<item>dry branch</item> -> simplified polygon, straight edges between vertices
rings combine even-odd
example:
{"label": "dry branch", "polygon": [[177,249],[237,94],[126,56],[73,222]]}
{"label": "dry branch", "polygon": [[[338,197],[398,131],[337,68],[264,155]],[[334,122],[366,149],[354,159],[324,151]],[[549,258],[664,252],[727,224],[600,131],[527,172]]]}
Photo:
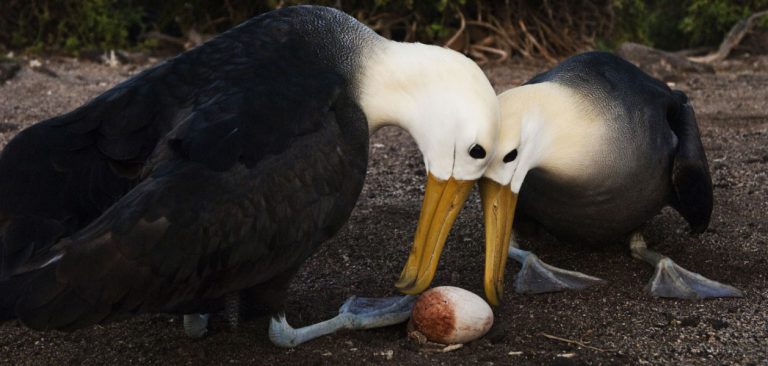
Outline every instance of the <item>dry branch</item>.
{"label": "dry branch", "polygon": [[448,47],[467,53],[481,63],[504,60],[516,54],[527,58],[543,58],[550,62],[556,62],[558,57],[578,52],[594,45],[594,40],[601,35],[605,35],[611,30],[614,16],[609,2],[596,2],[584,1],[557,2],[547,1],[534,5],[527,1],[504,2],[477,1],[476,9],[456,8],[458,24],[453,24],[456,30],[443,44]]}
{"label": "dry branch", "polygon": [[574,344],[583,348],[591,349],[597,351],[601,352],[605,352],[609,350],[596,347],[590,346],[584,342],[573,340],[552,335],[543,332],[539,334],[547,338],[567,343],[572,344]]}
{"label": "dry branch", "polygon": [[733,49],[741,42],[744,37],[754,26],[756,20],[768,14],[768,10],[764,10],[753,14],[749,17],[738,22],[731,28],[716,52],[708,55],[697,57],[689,57],[690,60],[696,62],[709,64],[719,62],[725,60]]}

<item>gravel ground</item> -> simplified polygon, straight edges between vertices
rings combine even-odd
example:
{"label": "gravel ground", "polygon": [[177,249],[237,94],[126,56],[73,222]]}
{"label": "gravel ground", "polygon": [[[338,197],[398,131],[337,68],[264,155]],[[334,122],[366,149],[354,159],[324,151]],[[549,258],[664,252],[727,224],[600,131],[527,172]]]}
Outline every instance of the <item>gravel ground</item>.
{"label": "gravel ground", "polygon": [[[768,281],[766,274],[768,227],[768,57],[747,57],[723,63],[714,74],[687,74],[675,87],[688,93],[696,110],[715,183],[715,210],[709,230],[698,237],[687,236],[685,221],[668,208],[650,222],[645,233],[651,244],[684,267],[743,289],[745,298],[686,301],[649,298],[642,290],[652,273],[651,267],[632,259],[622,245],[601,251],[563,244],[546,235],[526,245],[548,263],[608,279],[609,284],[584,291],[521,297],[507,290],[503,305],[495,309],[496,323],[488,336],[449,353],[426,352],[407,338],[404,324],[371,331],[338,333],[289,350],[272,347],[266,335],[267,319],[247,321],[234,331],[214,317],[211,334],[200,341],[185,338],[178,316],[153,315],[68,333],[29,331],[13,321],[0,326],[0,364],[236,364],[247,363],[288,365],[327,364],[699,364],[768,364]],[[348,225],[308,261],[292,285],[287,308],[288,318],[295,327],[334,316],[338,307],[349,295],[382,296],[395,294],[393,285],[405,260],[418,215],[425,176],[421,157],[411,138],[402,131],[388,127],[372,138],[370,167],[366,185]],[[38,72],[25,65],[16,77],[0,87],[0,147],[24,126],[72,109],[138,71],[136,66],[109,67],[66,59],[53,59],[42,62],[51,73]],[[478,196],[474,192],[451,233],[433,285],[455,285],[482,295],[483,242],[482,219]],[[500,92],[544,70],[547,66],[516,62],[485,69]],[[518,266],[513,262],[507,272],[506,283],[511,283]]]}

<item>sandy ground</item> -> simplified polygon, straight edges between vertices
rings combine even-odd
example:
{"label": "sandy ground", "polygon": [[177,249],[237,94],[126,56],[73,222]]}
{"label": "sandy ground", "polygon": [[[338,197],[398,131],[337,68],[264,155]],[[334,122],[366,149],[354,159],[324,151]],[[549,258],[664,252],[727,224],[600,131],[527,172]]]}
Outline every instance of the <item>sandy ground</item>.
{"label": "sandy ground", "polygon": [[[715,210],[710,228],[701,237],[688,237],[684,221],[668,208],[650,222],[645,233],[653,246],[689,269],[741,288],[747,295],[741,299],[682,301],[650,298],[642,289],[652,273],[651,267],[632,259],[623,245],[600,251],[560,243],[547,236],[526,245],[548,263],[605,278],[609,284],[585,291],[526,296],[507,291],[503,305],[495,310],[496,324],[488,336],[449,353],[425,352],[407,338],[404,324],[371,331],[338,333],[292,349],[275,348],[266,337],[266,319],[252,320],[231,331],[222,320],[214,318],[210,335],[198,341],[184,337],[179,317],[166,315],[141,316],[131,320],[67,333],[29,331],[14,321],[0,326],[0,364],[278,364],[282,365],[335,364],[556,364],[768,364],[768,244],[768,58],[749,57],[726,62],[713,74],[688,74],[674,86],[689,94],[698,116],[715,183]],[[339,306],[349,295],[380,296],[395,294],[393,285],[405,260],[416,223],[425,177],[421,157],[409,135],[395,129],[385,129],[372,138],[370,166],[366,186],[348,225],[309,260],[293,283],[287,308],[292,325],[303,325],[333,316]],[[0,87],[0,147],[26,125],[70,110],[136,72],[136,66],[110,67],[55,58],[43,64],[59,76],[55,77],[23,67],[18,76]],[[433,285],[455,285],[482,295],[483,235],[479,198],[474,192],[451,233]],[[485,69],[499,92],[518,84],[547,66],[512,63]],[[507,270],[507,283],[511,283],[519,266],[513,262]],[[575,341],[568,342],[547,338],[545,334]]]}

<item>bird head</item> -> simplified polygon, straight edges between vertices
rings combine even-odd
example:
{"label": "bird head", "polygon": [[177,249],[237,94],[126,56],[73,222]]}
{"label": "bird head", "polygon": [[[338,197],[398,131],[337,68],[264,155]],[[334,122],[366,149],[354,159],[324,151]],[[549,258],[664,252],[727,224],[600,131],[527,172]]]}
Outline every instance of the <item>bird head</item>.
{"label": "bird head", "polygon": [[417,294],[428,288],[435,274],[440,255],[451,227],[475,183],[483,174],[496,150],[495,146],[499,127],[498,101],[492,87],[481,69],[472,61],[455,51],[435,46],[389,42],[365,67],[363,81],[360,86],[361,105],[373,131],[384,125],[395,125],[403,128],[411,134],[423,156],[427,174],[424,197],[411,252],[396,286],[404,293]]}

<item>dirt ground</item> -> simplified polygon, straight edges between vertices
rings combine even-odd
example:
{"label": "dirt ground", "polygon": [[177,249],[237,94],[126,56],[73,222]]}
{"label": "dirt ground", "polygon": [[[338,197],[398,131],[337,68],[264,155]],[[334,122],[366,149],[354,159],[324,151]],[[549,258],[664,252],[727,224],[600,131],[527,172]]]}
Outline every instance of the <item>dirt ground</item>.
{"label": "dirt ground", "polygon": [[[545,261],[556,266],[577,270],[609,280],[607,285],[583,291],[521,297],[508,288],[503,305],[495,309],[496,323],[488,336],[449,353],[425,352],[407,338],[404,324],[372,331],[344,332],[319,339],[294,349],[277,349],[267,340],[267,319],[249,320],[233,331],[222,320],[214,318],[210,335],[198,341],[185,338],[178,316],[160,315],[142,316],[123,322],[66,333],[29,331],[14,321],[0,326],[0,364],[277,364],[281,365],[338,364],[556,364],[768,364],[768,175],[768,57],[741,57],[718,66],[715,74],[692,74],[679,77],[675,86],[689,95],[696,110],[715,183],[715,210],[709,230],[697,238],[687,235],[685,221],[668,208],[649,223],[646,234],[653,246],[686,268],[743,289],[745,298],[687,301],[650,298],[642,290],[652,273],[652,267],[632,259],[622,245],[602,251],[562,244],[549,237],[527,244]],[[385,129],[372,138],[370,167],[366,185],[348,225],[307,262],[292,285],[286,316],[294,327],[329,318],[349,295],[380,296],[396,294],[393,285],[404,263],[415,228],[425,177],[422,159],[411,138],[401,130]],[[25,125],[68,111],[138,71],[136,66],[109,67],[66,59],[53,59],[42,62],[56,77],[24,67],[16,77],[0,87],[0,147]],[[483,246],[482,215],[475,192],[452,230],[433,285],[455,285],[482,295]],[[499,92],[520,83],[547,66],[514,62],[485,69]],[[506,283],[511,283],[519,266],[511,262],[507,271]],[[545,334],[579,342],[569,342],[548,338]]]}

